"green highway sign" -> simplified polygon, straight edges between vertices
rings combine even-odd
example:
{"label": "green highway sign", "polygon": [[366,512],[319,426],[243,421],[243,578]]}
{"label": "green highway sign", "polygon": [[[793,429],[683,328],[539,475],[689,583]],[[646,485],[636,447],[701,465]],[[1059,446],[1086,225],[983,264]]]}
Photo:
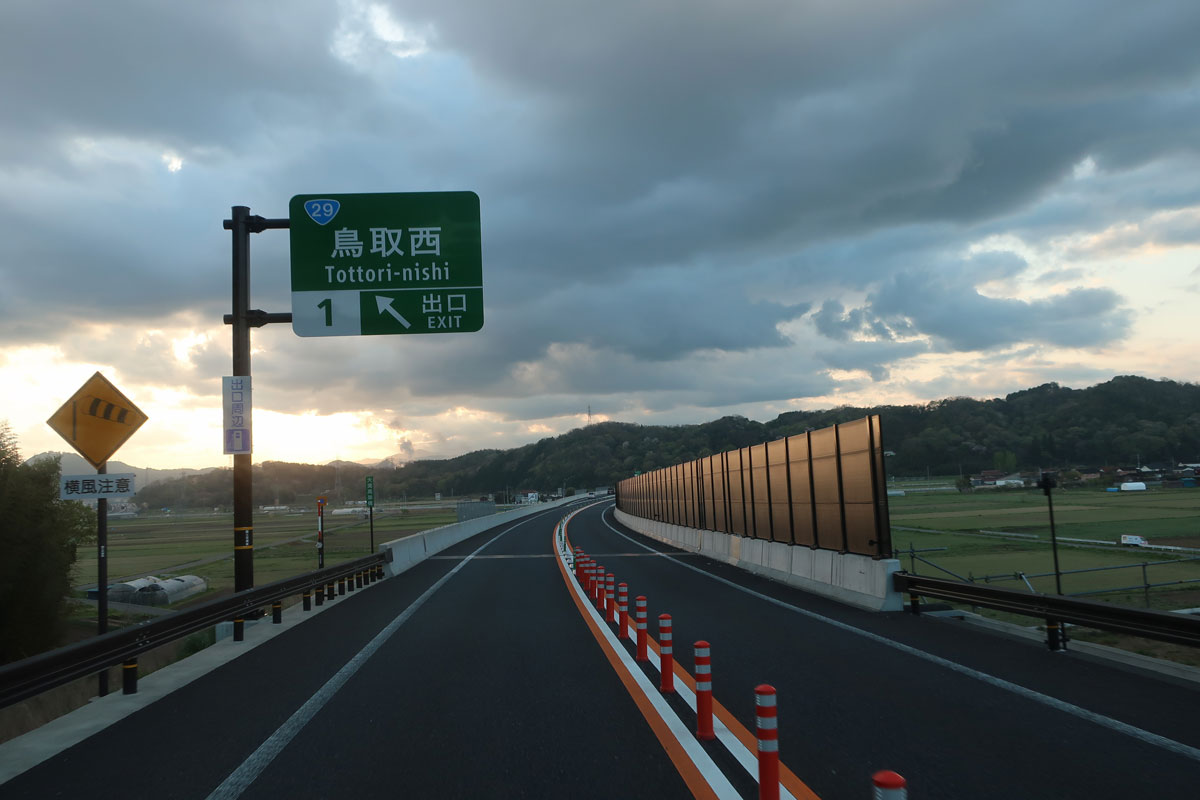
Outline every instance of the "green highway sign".
{"label": "green highway sign", "polygon": [[291,198],[289,209],[293,331],[300,336],[368,335],[475,332],[484,326],[480,212],[479,196],[472,192],[429,192],[419,193],[300,195]]}
{"label": "green highway sign", "polygon": [[365,494],[366,504],[368,508],[373,508],[374,504],[374,487],[373,476],[367,476],[366,479]]}

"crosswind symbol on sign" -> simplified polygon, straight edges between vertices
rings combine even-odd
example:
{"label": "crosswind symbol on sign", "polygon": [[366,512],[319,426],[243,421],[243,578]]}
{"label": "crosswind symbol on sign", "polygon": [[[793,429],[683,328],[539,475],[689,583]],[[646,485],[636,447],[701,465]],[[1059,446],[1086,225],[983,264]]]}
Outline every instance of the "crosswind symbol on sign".
{"label": "crosswind symbol on sign", "polygon": [[122,424],[130,424],[127,420],[130,410],[91,395],[84,397],[80,407],[83,413],[96,417]]}

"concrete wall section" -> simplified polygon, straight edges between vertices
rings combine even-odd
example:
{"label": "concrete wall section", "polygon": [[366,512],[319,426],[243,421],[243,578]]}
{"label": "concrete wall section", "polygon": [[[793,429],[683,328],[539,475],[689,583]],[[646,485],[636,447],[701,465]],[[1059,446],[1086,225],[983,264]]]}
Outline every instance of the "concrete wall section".
{"label": "concrete wall section", "polygon": [[394,577],[433,555],[478,534],[508,522],[514,521],[551,508],[575,502],[583,498],[574,496],[548,503],[536,503],[495,514],[420,532],[404,538],[383,543],[378,546],[379,551],[391,550],[393,560],[385,565],[386,577]]}
{"label": "concrete wall section", "polygon": [[713,531],[703,531],[641,518],[613,509],[617,520],[631,529],[655,539],[691,552],[696,552],[772,579],[855,606],[876,611],[898,611],[902,609],[902,596],[892,588],[891,574],[901,569],[899,559],[873,559],[866,556],[822,550],[730,535]]}

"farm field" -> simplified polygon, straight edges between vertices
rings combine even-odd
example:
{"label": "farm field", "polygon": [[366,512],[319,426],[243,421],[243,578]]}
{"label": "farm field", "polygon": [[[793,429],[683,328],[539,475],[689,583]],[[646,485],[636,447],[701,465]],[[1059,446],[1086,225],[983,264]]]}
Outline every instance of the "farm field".
{"label": "farm field", "polygon": [[[1055,592],[1054,577],[1027,577],[1054,571],[1046,497],[1039,489],[986,491],[963,494],[953,491],[913,493],[888,498],[894,550],[906,569],[924,575],[951,577],[947,571],[963,579],[995,576],[992,581],[1019,589],[1028,587],[1015,574],[1024,573],[1036,591]],[[1200,560],[1183,560],[1200,555],[1129,547],[1075,546],[1063,539],[1090,539],[1118,544],[1121,534],[1143,535],[1151,544],[1200,548],[1200,490],[1154,490],[1136,493],[1111,493],[1100,490],[1055,490],[1054,511],[1064,594],[1079,594],[1153,583],[1200,580]],[[1151,590],[1149,600],[1144,589],[1096,598],[1157,607],[1179,607],[1174,601],[1189,602],[1188,583]],[[1038,538],[1008,538],[980,535],[980,531],[1014,533]],[[1123,568],[1070,574],[1071,570],[1093,569],[1131,565]],[[923,563],[912,556],[923,557],[938,567]],[[936,552],[918,552],[932,548],[947,548]],[[1200,588],[1200,582],[1191,585],[1193,592]]]}
{"label": "farm field", "polygon": [[[232,550],[232,514],[185,515],[181,514],[110,520],[108,538],[108,572],[110,582],[151,574],[161,578],[193,573],[209,580],[209,590],[198,598],[205,599],[231,592],[234,584]],[[315,512],[304,514],[255,514],[254,583],[262,585],[317,568],[316,536],[317,520]],[[377,544],[456,521],[455,510],[446,508],[396,509],[375,509],[374,538]],[[325,519],[326,567],[370,554],[370,526],[367,518],[328,515]],[[82,548],[74,568],[74,585],[81,587],[95,587],[97,556],[95,547]]]}

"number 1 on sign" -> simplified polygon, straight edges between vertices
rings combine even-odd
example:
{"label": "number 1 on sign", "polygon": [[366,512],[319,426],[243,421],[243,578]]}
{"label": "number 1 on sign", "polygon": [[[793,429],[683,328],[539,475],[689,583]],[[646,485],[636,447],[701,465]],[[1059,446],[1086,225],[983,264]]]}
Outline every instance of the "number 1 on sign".
{"label": "number 1 on sign", "polygon": [[332,327],[333,323],[332,314],[332,298],[325,298],[322,302],[317,304],[317,308],[323,308],[325,312],[325,325],[328,327]]}

